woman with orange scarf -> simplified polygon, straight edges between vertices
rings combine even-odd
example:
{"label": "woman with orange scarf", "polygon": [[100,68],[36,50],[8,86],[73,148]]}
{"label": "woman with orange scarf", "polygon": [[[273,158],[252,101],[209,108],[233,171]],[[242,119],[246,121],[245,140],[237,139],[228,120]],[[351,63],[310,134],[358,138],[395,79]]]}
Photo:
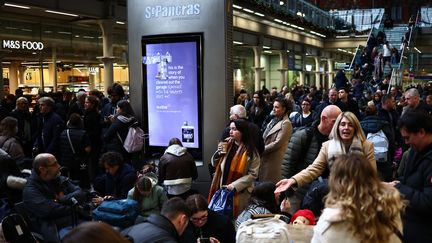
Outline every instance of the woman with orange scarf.
{"label": "woman with orange scarf", "polygon": [[254,182],[258,175],[260,163],[260,158],[258,152],[248,129],[248,122],[240,119],[232,121],[230,125],[230,136],[228,139],[227,150],[225,154],[218,152],[218,158],[213,161],[216,171],[214,175],[209,194],[208,200],[210,201],[215,192],[224,185],[229,190],[234,191],[234,203],[233,218],[235,219],[242,210],[246,207],[252,191],[253,190]]}

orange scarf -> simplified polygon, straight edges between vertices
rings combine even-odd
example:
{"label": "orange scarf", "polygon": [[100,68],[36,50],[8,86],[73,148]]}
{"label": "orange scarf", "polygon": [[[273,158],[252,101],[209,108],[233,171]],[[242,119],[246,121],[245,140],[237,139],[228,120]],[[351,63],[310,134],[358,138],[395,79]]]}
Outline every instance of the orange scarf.
{"label": "orange scarf", "polygon": [[[248,157],[246,148],[241,144],[232,159],[226,183],[229,184],[235,181],[243,176],[246,172],[246,166],[248,161]],[[212,197],[215,193],[220,187],[220,183],[222,175],[221,164],[227,157],[232,147],[232,141],[228,145],[228,152],[224,156],[219,159],[210,189],[208,197],[208,201],[210,202]],[[238,215],[238,211],[239,201],[238,192],[235,192],[233,201],[234,201],[233,209],[234,219]]]}

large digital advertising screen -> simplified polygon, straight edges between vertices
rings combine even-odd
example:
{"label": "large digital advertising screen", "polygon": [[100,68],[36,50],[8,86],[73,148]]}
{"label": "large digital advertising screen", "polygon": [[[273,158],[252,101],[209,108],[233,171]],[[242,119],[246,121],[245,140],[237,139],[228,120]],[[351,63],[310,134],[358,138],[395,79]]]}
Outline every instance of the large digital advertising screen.
{"label": "large digital advertising screen", "polygon": [[168,143],[171,138],[179,138],[184,147],[198,149],[201,147],[201,103],[202,63],[202,34],[183,34],[179,35],[147,36],[142,37],[142,55],[144,96],[143,99],[143,112],[144,122],[147,126],[149,137],[148,147],[167,147]]}

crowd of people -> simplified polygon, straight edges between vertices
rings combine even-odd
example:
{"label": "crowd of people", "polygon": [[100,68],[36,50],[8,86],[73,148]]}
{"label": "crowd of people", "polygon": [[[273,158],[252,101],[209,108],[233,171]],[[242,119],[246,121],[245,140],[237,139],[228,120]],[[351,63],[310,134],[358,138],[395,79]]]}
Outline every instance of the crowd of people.
{"label": "crowd of people", "polygon": [[[128,238],[136,242],[194,242],[198,240],[214,242],[235,242],[236,231],[244,222],[260,214],[281,214],[283,220],[290,224],[302,210],[308,210],[306,222],[318,222],[314,229],[313,242],[331,242],[341,238],[356,242],[426,242],[432,239],[427,218],[432,207],[431,194],[432,125],[430,125],[432,106],[432,84],[406,88],[391,86],[387,95],[388,80],[381,83],[383,87],[370,95],[367,91],[356,97],[356,78],[351,86],[348,82],[339,83],[327,91],[315,87],[273,88],[271,92],[265,88],[250,95],[243,91],[230,109],[229,122],[223,131],[209,170],[212,180],[208,195],[201,195],[192,189],[192,183],[198,176],[195,160],[178,138],[170,139],[157,167],[136,163],[134,154],[126,151],[123,146],[129,127],[137,123],[134,112],[120,85],[114,84],[108,91],[109,97],[105,97],[99,92],[78,92],[74,97],[72,93],[40,94],[31,113],[29,107],[31,101],[17,93],[14,107],[1,106],[4,113],[0,122],[0,136],[1,196],[10,209],[25,214],[33,230],[41,234],[45,242],[71,242],[75,239],[100,239],[101,235],[90,234],[83,225],[105,232],[120,242]],[[94,209],[106,201],[130,198],[138,203],[140,213],[133,226],[119,231],[102,223],[81,223],[92,219],[85,212],[74,208],[74,204],[89,202]],[[234,193],[232,215],[221,215],[208,208],[208,203],[221,187]],[[78,214],[76,221],[71,215]]]}

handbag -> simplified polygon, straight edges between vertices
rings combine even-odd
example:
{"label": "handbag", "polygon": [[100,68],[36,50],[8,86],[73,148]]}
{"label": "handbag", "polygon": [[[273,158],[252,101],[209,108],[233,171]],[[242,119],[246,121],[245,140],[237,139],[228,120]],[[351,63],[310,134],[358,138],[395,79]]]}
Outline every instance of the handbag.
{"label": "handbag", "polygon": [[213,196],[209,204],[208,208],[213,211],[217,213],[222,214],[228,216],[231,220],[233,217],[233,202],[234,192],[229,190],[225,188],[220,188],[222,189],[217,190]]}
{"label": "handbag", "polygon": [[87,170],[87,164],[85,160],[86,159],[81,158],[77,155],[71,140],[69,132],[70,129],[68,129],[67,128],[66,133],[69,143],[71,149],[73,154],[74,161],[72,165],[69,165],[70,169],[73,169],[83,171]]}

